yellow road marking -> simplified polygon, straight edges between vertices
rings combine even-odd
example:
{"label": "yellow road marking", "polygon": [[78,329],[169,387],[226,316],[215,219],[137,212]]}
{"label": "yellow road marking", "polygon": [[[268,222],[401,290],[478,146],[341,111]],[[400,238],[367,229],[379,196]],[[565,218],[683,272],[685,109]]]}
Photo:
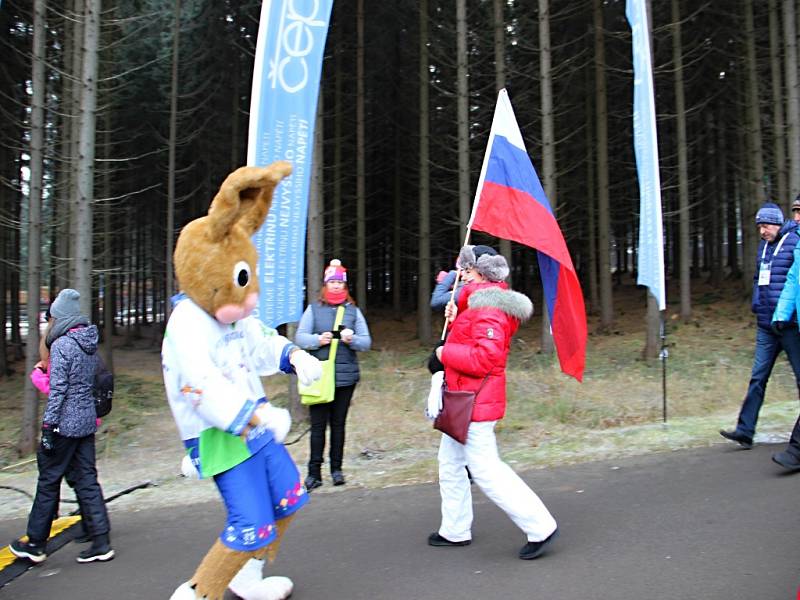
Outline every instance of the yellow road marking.
{"label": "yellow road marking", "polygon": [[[75,516],[61,517],[53,522],[51,526],[50,537],[51,538],[57,535],[81,520],[81,516],[77,515]],[[14,562],[17,557],[12,554],[9,547],[7,546],[0,548],[0,570],[2,570]],[[19,539],[23,541],[27,541],[27,536],[23,536]]]}

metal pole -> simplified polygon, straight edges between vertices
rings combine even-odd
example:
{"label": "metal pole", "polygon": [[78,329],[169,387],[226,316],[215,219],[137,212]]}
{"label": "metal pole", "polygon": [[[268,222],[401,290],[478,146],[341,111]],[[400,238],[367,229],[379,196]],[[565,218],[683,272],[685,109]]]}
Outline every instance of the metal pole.
{"label": "metal pole", "polygon": [[666,311],[661,311],[660,328],[661,349],[660,352],[659,357],[662,363],[662,404],[663,422],[667,423],[667,386],[666,367],[668,355],[668,350],[666,342],[666,336],[665,317]]}

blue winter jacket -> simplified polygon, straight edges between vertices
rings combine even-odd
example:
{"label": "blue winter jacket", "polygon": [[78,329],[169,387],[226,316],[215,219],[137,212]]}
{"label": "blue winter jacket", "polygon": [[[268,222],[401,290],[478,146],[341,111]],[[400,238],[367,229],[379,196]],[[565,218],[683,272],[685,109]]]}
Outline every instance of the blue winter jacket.
{"label": "blue winter jacket", "polygon": [[[794,252],[800,237],[798,233],[797,224],[793,221],[788,221],[780,230],[774,241],[769,243],[763,240],[759,243],[756,259],[753,283],[752,310],[756,316],[758,326],[766,329],[770,328],[775,310],[782,292],[786,286],[788,274],[794,262]],[[762,253],[764,263],[771,263],[769,285],[758,285],[760,267],[762,262]],[[792,317],[783,320],[794,320]],[[779,252],[775,252],[780,244]]]}

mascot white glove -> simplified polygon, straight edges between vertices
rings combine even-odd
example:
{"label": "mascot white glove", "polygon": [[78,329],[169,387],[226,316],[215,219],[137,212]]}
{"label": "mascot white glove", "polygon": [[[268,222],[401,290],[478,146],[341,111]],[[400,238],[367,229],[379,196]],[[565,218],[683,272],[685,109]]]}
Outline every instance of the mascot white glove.
{"label": "mascot white glove", "polygon": [[257,408],[256,413],[262,425],[263,425],[273,433],[275,439],[278,443],[282,443],[285,439],[291,427],[291,417],[289,411],[283,408],[275,407],[271,403],[267,403]]}
{"label": "mascot white glove", "polygon": [[299,381],[302,385],[307,386],[313,382],[321,378],[322,374],[322,367],[319,360],[315,357],[302,350],[295,350],[290,356],[290,363],[293,365]]}
{"label": "mascot white glove", "polygon": [[431,384],[425,409],[425,413],[428,418],[433,421],[439,414],[442,408],[442,390],[444,378],[444,371],[438,371],[431,376]]}
{"label": "mascot white glove", "polygon": [[199,474],[190,457],[187,453],[183,458],[181,464],[181,472],[184,477],[190,479],[199,479]]}

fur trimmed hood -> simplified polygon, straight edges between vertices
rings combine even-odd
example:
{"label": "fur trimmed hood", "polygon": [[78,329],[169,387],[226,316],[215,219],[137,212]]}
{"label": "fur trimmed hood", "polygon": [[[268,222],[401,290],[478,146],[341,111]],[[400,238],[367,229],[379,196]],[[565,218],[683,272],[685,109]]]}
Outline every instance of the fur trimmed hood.
{"label": "fur trimmed hood", "polygon": [[530,318],[533,313],[533,303],[528,297],[518,292],[510,290],[505,290],[499,287],[494,286],[477,290],[470,295],[468,299],[468,308],[497,308],[512,317],[520,321],[524,321]]}

